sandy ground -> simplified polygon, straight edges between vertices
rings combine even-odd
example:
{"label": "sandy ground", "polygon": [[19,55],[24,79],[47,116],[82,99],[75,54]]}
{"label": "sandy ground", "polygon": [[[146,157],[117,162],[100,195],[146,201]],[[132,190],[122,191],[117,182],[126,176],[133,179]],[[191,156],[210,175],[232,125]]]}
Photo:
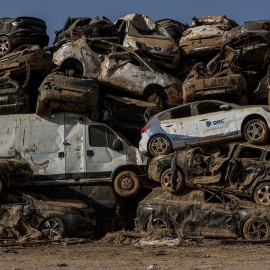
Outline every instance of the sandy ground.
{"label": "sandy ground", "polygon": [[[0,247],[0,269],[9,269],[16,270],[27,269],[27,270],[36,269],[113,269],[117,270],[122,269],[184,269],[192,270],[205,269],[269,269],[270,253],[270,244],[249,244],[245,243],[229,244],[221,244],[214,240],[204,240],[199,242],[174,240],[169,240],[166,242],[138,239],[134,240],[128,238],[126,241],[112,241],[105,238],[105,240],[94,241],[89,243],[83,244],[70,245],[65,242],[46,245],[44,246],[18,247]],[[173,246],[157,246],[164,243],[169,244],[177,244]],[[148,246],[155,243],[156,245]],[[121,242],[121,244],[116,243]]]}

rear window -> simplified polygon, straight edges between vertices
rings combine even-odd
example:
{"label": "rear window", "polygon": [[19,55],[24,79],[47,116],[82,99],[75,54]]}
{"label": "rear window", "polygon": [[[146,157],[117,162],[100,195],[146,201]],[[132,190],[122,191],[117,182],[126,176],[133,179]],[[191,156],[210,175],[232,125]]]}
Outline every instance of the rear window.
{"label": "rear window", "polygon": [[223,104],[218,103],[214,103],[208,102],[206,103],[199,103],[198,106],[198,110],[199,114],[205,114],[209,113],[218,112],[222,111],[220,107]]}
{"label": "rear window", "polygon": [[262,154],[262,150],[260,149],[255,148],[251,147],[243,147],[240,152],[238,158],[242,158],[249,159],[259,160]]}

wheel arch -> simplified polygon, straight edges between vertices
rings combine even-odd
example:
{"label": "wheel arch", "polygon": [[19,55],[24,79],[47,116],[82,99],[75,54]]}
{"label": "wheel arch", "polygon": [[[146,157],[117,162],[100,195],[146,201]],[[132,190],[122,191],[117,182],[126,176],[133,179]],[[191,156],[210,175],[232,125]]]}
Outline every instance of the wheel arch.
{"label": "wheel arch", "polygon": [[68,223],[63,216],[56,214],[49,214],[48,216],[44,217],[44,218],[39,220],[39,222],[37,226],[37,229],[40,230],[41,225],[47,220],[51,219],[52,218],[56,218],[60,219],[63,223],[65,227],[66,235],[68,235],[68,227],[67,225]]}
{"label": "wheel arch", "polygon": [[165,90],[164,92],[165,88],[161,85],[152,83],[152,84],[147,85],[143,91],[143,95],[145,96],[149,96],[155,93],[159,93],[157,94],[163,93],[161,94],[166,95]]}
{"label": "wheel arch", "polygon": [[124,171],[130,171],[134,172],[137,175],[141,182],[142,184],[142,179],[141,175],[145,175],[146,174],[142,168],[138,166],[129,164],[128,164],[117,167],[114,171],[113,171],[111,176],[112,182],[113,184],[115,179],[118,174]]}
{"label": "wheel arch", "polygon": [[241,127],[241,134],[243,135],[245,124],[251,120],[255,119],[259,119],[263,121],[268,125],[268,124],[266,120],[262,115],[258,114],[253,114],[246,116],[242,122]]}
{"label": "wheel arch", "polygon": [[75,69],[79,74],[83,75],[84,71],[84,66],[82,62],[76,58],[69,57],[69,58],[64,59],[62,63],[60,64],[59,69],[64,70],[71,68]]}
{"label": "wheel arch", "polygon": [[149,137],[147,144],[147,150],[149,153],[149,148],[150,140],[155,136],[159,135],[166,136],[171,143],[172,147],[173,150],[173,144],[171,140],[166,134],[160,133],[155,133]]}

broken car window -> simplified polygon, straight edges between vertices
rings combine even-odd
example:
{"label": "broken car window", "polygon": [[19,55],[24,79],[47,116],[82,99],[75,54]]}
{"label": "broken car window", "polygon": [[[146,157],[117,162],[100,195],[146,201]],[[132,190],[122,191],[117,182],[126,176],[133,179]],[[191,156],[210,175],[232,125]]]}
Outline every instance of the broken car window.
{"label": "broken car window", "polygon": [[260,149],[249,147],[243,147],[240,152],[238,158],[242,158],[249,159],[259,160],[262,154],[262,150]]}
{"label": "broken car window", "polygon": [[199,114],[204,114],[216,112],[222,111],[220,107],[222,105],[219,103],[215,103],[207,102],[205,103],[199,103],[197,107],[198,107],[198,110]]}

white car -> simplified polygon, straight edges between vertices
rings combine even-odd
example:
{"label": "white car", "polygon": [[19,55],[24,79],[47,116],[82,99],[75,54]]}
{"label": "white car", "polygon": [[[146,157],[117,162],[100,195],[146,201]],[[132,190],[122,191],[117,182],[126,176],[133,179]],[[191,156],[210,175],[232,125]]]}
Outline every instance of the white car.
{"label": "white car", "polygon": [[139,144],[140,151],[144,153],[149,152],[152,156],[164,155],[168,154],[174,150],[189,145],[197,145],[205,143],[215,143],[221,141],[231,140],[243,137],[249,142],[256,144],[263,144],[269,138],[270,116],[270,106],[240,106],[215,100],[205,100],[191,103],[164,111],[155,115],[146,125],[142,130],[142,137]]}

